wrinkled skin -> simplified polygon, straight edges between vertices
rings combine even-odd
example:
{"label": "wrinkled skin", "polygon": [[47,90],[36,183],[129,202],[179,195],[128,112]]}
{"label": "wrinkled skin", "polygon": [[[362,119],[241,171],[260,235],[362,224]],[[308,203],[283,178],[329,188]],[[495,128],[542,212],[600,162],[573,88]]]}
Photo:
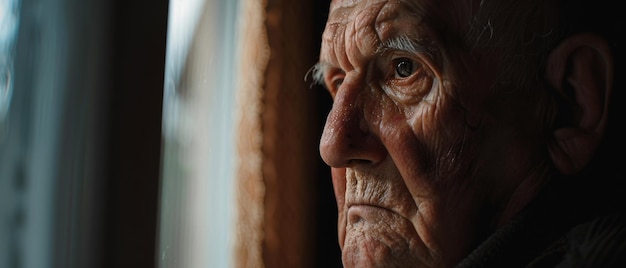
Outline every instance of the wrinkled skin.
{"label": "wrinkled skin", "polygon": [[[360,1],[333,1],[323,38],[319,64],[325,84],[334,100],[320,143],[320,152],[323,159],[332,169],[333,183],[339,211],[339,240],[344,267],[451,267],[469,254],[484,237],[527,202],[534,192],[533,183],[539,181],[546,166],[545,145],[537,129],[533,103],[527,95],[513,93],[505,96],[495,94],[495,73],[500,66],[496,55],[490,54],[492,60],[477,60],[464,45],[449,43],[463,35],[463,26],[449,22],[451,32],[437,32],[428,14],[444,14],[446,18],[464,21],[459,16],[468,10],[453,11],[440,1],[418,0],[408,4],[404,1],[364,0]],[[386,45],[402,36],[416,41],[408,51],[405,46]]]}

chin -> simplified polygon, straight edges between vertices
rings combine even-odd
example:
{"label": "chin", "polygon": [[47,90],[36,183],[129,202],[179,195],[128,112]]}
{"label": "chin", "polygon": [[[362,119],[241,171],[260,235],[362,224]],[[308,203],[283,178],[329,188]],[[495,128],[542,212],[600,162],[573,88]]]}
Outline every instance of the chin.
{"label": "chin", "polygon": [[431,267],[427,251],[410,221],[394,212],[383,208],[371,206],[357,206],[349,208],[345,236],[342,251],[342,260],[345,267]]}
{"label": "chin", "polygon": [[401,249],[397,248],[392,248],[384,243],[381,242],[374,239],[365,239],[365,240],[353,246],[352,244],[348,247],[344,249],[342,256],[344,267],[353,267],[357,268],[364,267],[414,267],[418,266],[419,261],[414,260],[411,256],[402,256],[406,254],[398,254]]}

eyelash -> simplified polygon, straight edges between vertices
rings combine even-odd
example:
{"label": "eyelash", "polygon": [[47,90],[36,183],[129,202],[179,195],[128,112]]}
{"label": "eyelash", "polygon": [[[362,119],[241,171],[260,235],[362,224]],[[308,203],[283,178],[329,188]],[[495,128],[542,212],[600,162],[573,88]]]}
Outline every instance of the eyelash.
{"label": "eyelash", "polygon": [[343,71],[339,69],[336,69],[331,71],[325,75],[325,86],[333,98],[341,85],[342,85],[345,75],[344,71]]}

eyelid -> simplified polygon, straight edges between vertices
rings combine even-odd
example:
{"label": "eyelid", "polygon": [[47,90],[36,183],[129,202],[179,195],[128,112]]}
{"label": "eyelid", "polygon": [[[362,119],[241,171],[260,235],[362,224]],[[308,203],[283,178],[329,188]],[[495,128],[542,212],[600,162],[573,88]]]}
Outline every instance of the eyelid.
{"label": "eyelid", "polygon": [[406,58],[416,61],[420,61],[423,56],[424,53],[417,53],[409,51],[404,50],[400,50],[390,49],[381,54],[383,58],[385,58],[389,60],[395,60],[399,59]]}
{"label": "eyelid", "polygon": [[334,96],[337,91],[339,87],[337,84],[339,83],[339,85],[342,83],[345,76],[345,72],[343,70],[337,69],[331,69],[333,70],[328,70],[325,76],[325,84],[327,89],[331,94],[334,98]]}

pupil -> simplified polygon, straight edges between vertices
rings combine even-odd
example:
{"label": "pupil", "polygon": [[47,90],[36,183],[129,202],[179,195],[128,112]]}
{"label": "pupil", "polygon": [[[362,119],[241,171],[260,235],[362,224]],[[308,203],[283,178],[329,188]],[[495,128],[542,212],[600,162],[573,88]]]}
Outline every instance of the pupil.
{"label": "pupil", "polygon": [[397,72],[400,77],[407,77],[410,75],[411,75],[413,67],[411,62],[404,60],[406,61],[402,61],[397,64],[396,69]]}

